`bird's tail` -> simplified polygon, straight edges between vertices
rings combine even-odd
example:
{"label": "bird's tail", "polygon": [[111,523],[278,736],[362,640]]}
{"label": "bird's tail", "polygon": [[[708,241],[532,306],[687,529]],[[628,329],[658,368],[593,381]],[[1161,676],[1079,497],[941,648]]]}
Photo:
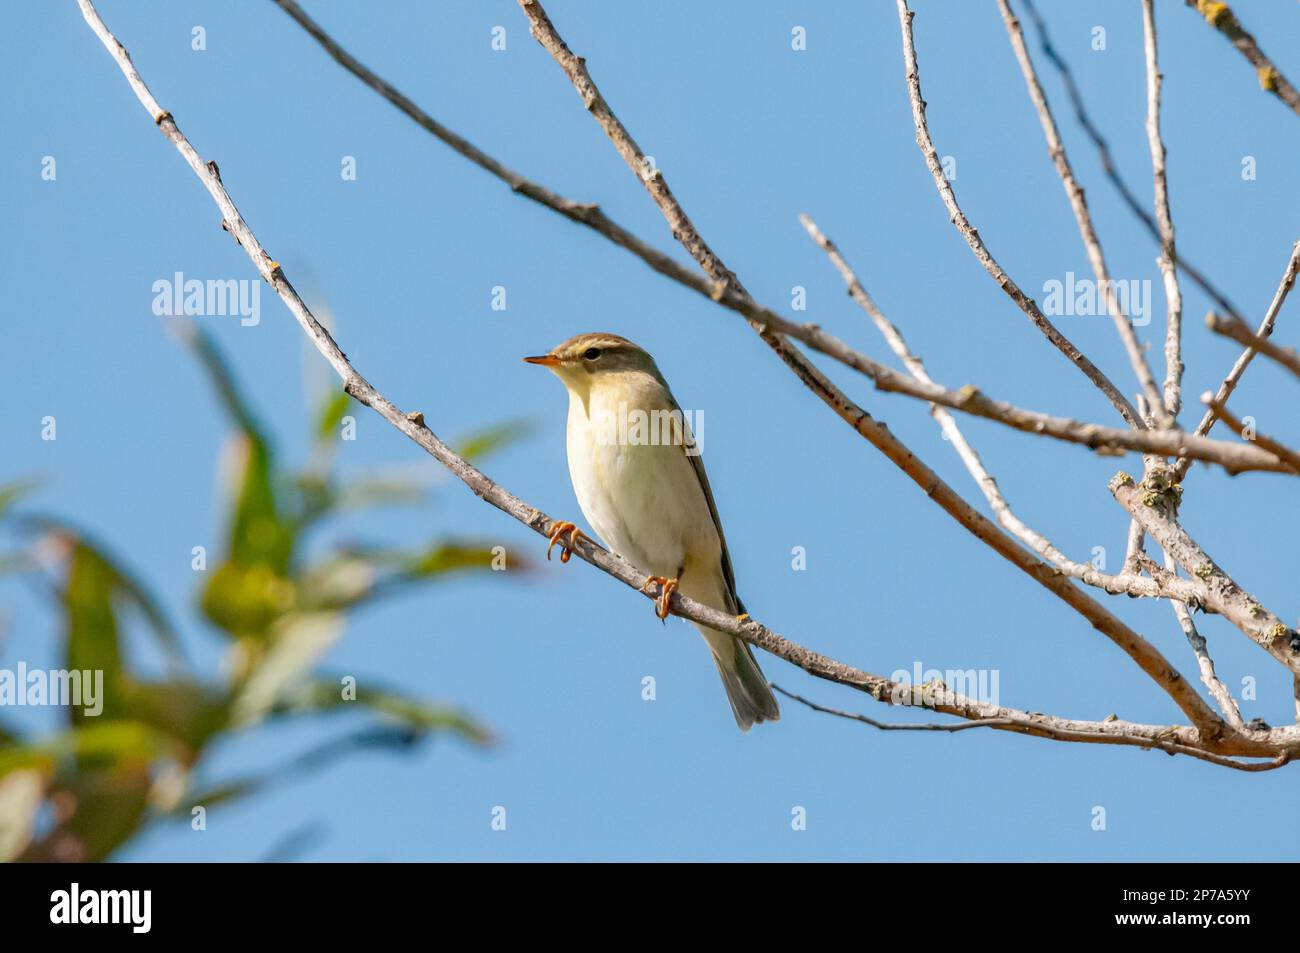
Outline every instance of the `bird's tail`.
{"label": "bird's tail", "polygon": [[746,732],[756,723],[779,720],[780,714],[778,703],[747,643],[726,633],[700,628],[708,642],[721,677],[736,721],[742,731]]}

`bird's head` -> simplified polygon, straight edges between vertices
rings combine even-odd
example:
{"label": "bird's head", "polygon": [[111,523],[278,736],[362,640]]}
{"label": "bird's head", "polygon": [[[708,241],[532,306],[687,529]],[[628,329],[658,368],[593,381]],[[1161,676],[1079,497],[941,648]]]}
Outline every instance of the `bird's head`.
{"label": "bird's head", "polygon": [[572,337],[551,349],[547,354],[522,358],[526,362],[547,367],[559,377],[569,390],[584,396],[594,387],[618,382],[628,375],[648,374],[662,381],[661,376],[650,354],[629,340],[610,333],[587,333]]}

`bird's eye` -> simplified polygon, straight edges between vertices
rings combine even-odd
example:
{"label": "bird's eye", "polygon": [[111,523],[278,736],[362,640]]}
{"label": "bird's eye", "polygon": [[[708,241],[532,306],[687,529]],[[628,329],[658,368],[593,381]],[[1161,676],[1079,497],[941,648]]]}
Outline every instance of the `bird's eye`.
{"label": "bird's eye", "polygon": [[585,350],[582,355],[585,360],[593,361],[599,358],[602,352],[600,348],[592,347]]}

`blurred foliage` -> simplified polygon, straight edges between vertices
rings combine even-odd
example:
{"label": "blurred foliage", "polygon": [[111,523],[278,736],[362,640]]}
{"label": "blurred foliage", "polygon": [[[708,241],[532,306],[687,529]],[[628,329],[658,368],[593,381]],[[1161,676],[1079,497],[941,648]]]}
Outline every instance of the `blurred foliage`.
{"label": "blurred foliage", "polygon": [[[185,332],[235,430],[230,500],[220,558],[203,572],[197,610],[227,646],[222,673],[204,677],[186,662],[180,637],[155,598],[107,549],[67,522],[19,512],[31,485],[0,486],[0,525],[15,529],[22,548],[0,555],[0,571],[58,580],[47,589],[63,620],[63,669],[103,671],[103,712],[90,716],[81,705],[57,708],[64,722],[53,737],[32,741],[0,722],[0,860],[103,860],[152,823],[190,818],[194,809],[220,807],[361,749],[407,750],[431,734],[451,735],[478,746],[491,743],[490,733],[464,714],[349,676],[323,676],[315,665],[341,635],[349,612],[382,598],[444,579],[450,574],[486,570],[505,556],[488,545],[439,538],[415,549],[350,544],[309,552],[307,534],[332,517],[382,506],[419,504],[427,499],[426,482],[404,477],[343,481],[335,474],[335,453],[344,419],[359,407],[344,393],[331,394],[315,416],[309,462],[293,472],[281,465],[215,344],[196,327]],[[360,709],[372,716],[368,724],[264,775],[240,778],[200,789],[204,754],[239,729],[303,716]],[[166,677],[146,677],[129,663],[122,635],[133,624],[148,634],[164,663]],[[520,436],[521,425],[495,426],[462,442],[468,452],[481,456]]]}

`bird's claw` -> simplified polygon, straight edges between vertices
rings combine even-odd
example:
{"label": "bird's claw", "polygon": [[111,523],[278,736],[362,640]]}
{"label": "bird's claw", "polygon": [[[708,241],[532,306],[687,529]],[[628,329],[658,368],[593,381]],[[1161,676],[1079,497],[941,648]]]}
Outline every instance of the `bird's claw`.
{"label": "bird's claw", "polygon": [[[581,539],[588,538],[574,523],[566,521],[556,521],[550,535],[546,554],[546,558],[550,561],[552,548],[558,544],[562,547],[560,559],[562,563],[566,563],[570,560],[577,542]],[[561,542],[560,537],[567,533],[569,537],[568,542]]]}
{"label": "bird's claw", "polygon": [[672,595],[679,587],[679,579],[669,579],[665,577],[650,575],[640,591],[648,594],[651,584],[660,586],[660,594],[656,600],[656,616],[666,624],[666,619],[669,614],[669,605]]}

